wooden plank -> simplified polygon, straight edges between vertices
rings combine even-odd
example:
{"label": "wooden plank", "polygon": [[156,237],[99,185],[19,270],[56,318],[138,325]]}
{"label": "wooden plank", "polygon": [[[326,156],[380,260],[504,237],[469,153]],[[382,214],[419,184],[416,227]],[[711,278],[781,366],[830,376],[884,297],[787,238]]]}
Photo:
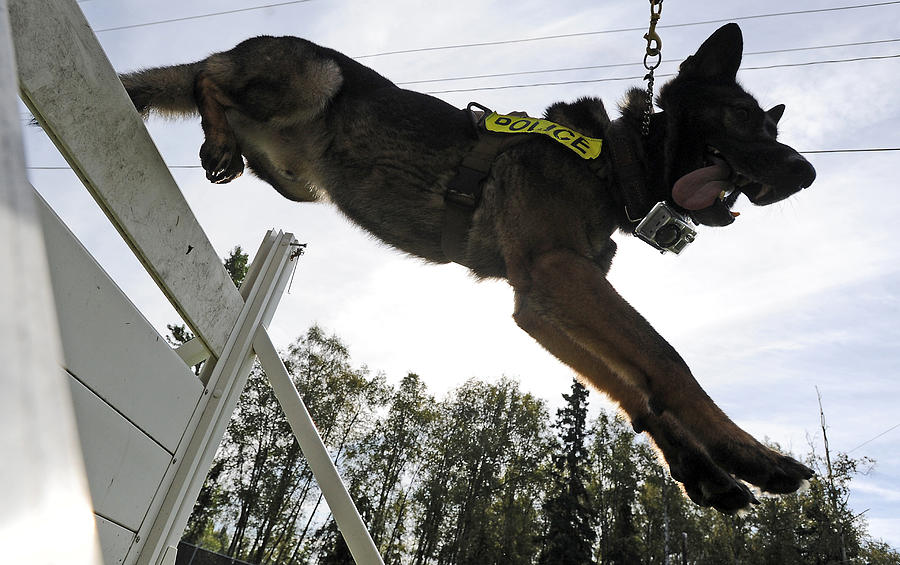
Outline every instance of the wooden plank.
{"label": "wooden plank", "polygon": [[32,192],[26,181],[24,158],[15,93],[15,69],[6,0],[0,0],[0,264],[3,270],[0,283],[0,452],[4,460],[0,466],[0,561],[7,563],[68,563],[83,565],[99,563],[100,556],[69,391],[58,367],[62,356],[43,239]]}
{"label": "wooden plank", "polygon": [[97,529],[100,542],[104,565],[119,565],[125,562],[129,550],[135,538],[135,532],[131,531],[100,516],[95,516],[97,524]]}
{"label": "wooden plank", "polygon": [[78,6],[74,0],[9,0],[21,96],[74,170],[186,322],[216,356],[220,354],[244,304],[216,254],[170,174]]}
{"label": "wooden plank", "polygon": [[75,378],[70,375],[69,380],[91,495],[96,513],[133,531],[138,531],[153,497],[172,460],[170,454],[129,422]]}
{"label": "wooden plank", "polygon": [[92,391],[114,407],[139,428],[165,447],[170,453],[174,453],[202,393],[204,387],[181,359],[147,321],[77,240],[40,196],[36,194],[48,249],[48,254],[64,352],[64,366]]}

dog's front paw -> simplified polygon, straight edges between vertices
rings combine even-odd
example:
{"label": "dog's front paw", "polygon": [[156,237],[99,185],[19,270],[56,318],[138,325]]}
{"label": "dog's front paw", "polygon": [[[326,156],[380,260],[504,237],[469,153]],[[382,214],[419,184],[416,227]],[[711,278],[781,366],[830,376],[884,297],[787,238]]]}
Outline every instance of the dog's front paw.
{"label": "dog's front paw", "polygon": [[791,457],[783,455],[751,439],[752,443],[741,445],[735,443],[721,446],[711,450],[713,454],[731,473],[756,486],[762,491],[777,494],[787,494],[795,492],[815,474],[810,468]]}
{"label": "dog's front paw", "polygon": [[760,503],[746,485],[721,468],[701,450],[689,449],[681,449],[678,458],[678,462],[670,467],[673,477],[680,476],[686,493],[692,501],[701,506],[710,506],[723,513],[734,514],[748,509],[750,505]]}
{"label": "dog's front paw", "polygon": [[688,405],[675,403],[664,407],[661,411],[651,412],[658,420],[657,426],[665,433],[688,437],[713,463],[718,468],[739,480],[750,484],[765,492],[776,494],[788,494],[796,491],[813,475],[813,471],[791,457],[783,455],[764,445],[738,426],[716,407],[707,397],[705,403],[695,401]]}
{"label": "dog's front paw", "polygon": [[712,507],[724,513],[733,514],[746,509],[759,502],[746,485],[723,468],[682,425],[669,415],[658,417],[650,417],[646,419],[646,429],[662,453],[669,467],[672,478],[682,484],[686,493],[692,501],[701,506]]}
{"label": "dog's front paw", "polygon": [[217,139],[208,137],[201,147],[200,152],[201,164],[206,172],[207,179],[211,182],[219,184],[227,183],[241,175],[244,168],[244,161],[233,136],[221,136]]}

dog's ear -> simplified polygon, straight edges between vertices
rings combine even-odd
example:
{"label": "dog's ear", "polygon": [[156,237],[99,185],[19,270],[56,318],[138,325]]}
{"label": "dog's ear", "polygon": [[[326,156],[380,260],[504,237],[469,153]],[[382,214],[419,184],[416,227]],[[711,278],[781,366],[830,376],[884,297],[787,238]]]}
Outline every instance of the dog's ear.
{"label": "dog's ear", "polygon": [[766,111],[766,114],[777,124],[780,120],[785,110],[785,104],[779,104]]}
{"label": "dog's ear", "polygon": [[699,48],[695,54],[687,58],[679,67],[680,75],[685,75],[698,79],[727,82],[734,82],[742,58],[743,42],[741,30],[736,23],[730,23],[721,27],[708,38]]}

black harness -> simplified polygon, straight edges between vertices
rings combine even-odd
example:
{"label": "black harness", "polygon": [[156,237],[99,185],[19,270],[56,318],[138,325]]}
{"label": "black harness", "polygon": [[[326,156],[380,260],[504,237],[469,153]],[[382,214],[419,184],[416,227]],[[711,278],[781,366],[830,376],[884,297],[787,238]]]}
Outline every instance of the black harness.
{"label": "black harness", "polygon": [[483,190],[483,183],[497,157],[508,148],[525,140],[525,138],[500,134],[488,131],[484,126],[484,117],[492,113],[488,108],[473,102],[467,106],[466,111],[473,127],[477,142],[463,159],[455,176],[448,181],[445,196],[445,205],[446,211],[441,243],[443,251],[448,260],[464,265],[467,236],[471,228],[474,211],[480,203]]}
{"label": "black harness", "polygon": [[[467,236],[472,226],[473,215],[481,200],[484,183],[496,158],[512,146],[527,140],[529,136],[513,135],[488,130],[484,120],[493,113],[488,108],[473,102],[465,110],[478,140],[462,161],[456,175],[448,182],[445,197],[446,212],[441,244],[445,257],[454,262],[465,265]],[[615,181],[620,187],[618,194],[630,222],[637,223],[651,210],[653,202],[647,190],[646,171],[640,151],[639,139],[621,118],[610,123],[604,137],[603,149],[608,151],[609,159],[591,158],[587,163],[597,175],[606,176],[608,161],[612,161]],[[512,116],[528,117],[523,113],[513,113]]]}

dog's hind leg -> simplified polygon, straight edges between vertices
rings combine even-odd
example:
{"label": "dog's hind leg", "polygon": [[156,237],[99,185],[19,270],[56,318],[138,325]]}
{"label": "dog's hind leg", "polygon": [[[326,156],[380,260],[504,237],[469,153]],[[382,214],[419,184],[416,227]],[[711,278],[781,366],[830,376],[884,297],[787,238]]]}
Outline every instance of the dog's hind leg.
{"label": "dog's hind leg", "polygon": [[733,423],[712,401],[695,380],[679,355],[612,287],[598,268],[587,258],[566,250],[545,252],[533,259],[527,281],[512,281],[520,295],[517,322],[533,335],[548,349],[622,404],[625,411],[652,436],[668,461],[675,477],[684,483],[690,496],[701,503],[732,511],[752,501],[752,495],[732,478],[730,484],[724,477],[729,473],[771,492],[793,492],[812,474],[808,468],[763,446]]}
{"label": "dog's hind leg", "polygon": [[201,118],[201,125],[205,138],[200,150],[201,164],[206,172],[207,179],[214,183],[223,184],[235,179],[243,173],[244,163],[235,133],[229,124],[226,114],[226,108],[233,105],[232,101],[224,94],[215,81],[211,79],[206,71],[202,71],[195,77],[194,88],[194,95]]}
{"label": "dog's hind leg", "polygon": [[153,68],[120,75],[120,79],[138,112],[145,118],[152,114],[158,114],[169,117],[200,115],[205,138],[200,154],[203,167],[209,180],[215,183],[226,183],[241,175],[245,166],[235,135],[227,120],[226,109],[235,105],[206,70],[215,55],[206,60],[190,64]]}
{"label": "dog's hind leg", "polygon": [[[228,182],[240,175],[244,167],[242,152],[254,166],[253,155],[268,163],[272,152],[283,151],[284,137],[291,138],[291,129],[306,133],[305,126],[324,112],[344,83],[342,64],[364,75],[363,67],[345,58],[338,62],[339,55],[300,38],[263,36],[246,40],[229,51],[215,54],[198,63],[156,68],[120,75],[121,80],[139,112],[146,116],[154,112],[170,116],[181,116],[199,113],[205,137],[201,152],[201,162],[209,180],[218,183]],[[390,83],[369,70],[377,78],[365,77],[373,84]]]}
{"label": "dog's hind leg", "polygon": [[284,129],[301,126],[322,113],[343,83],[343,76],[337,63],[310,42],[295,37],[258,37],[244,41],[229,51],[212,55],[204,62],[194,81],[194,93],[205,137],[201,152],[201,162],[211,182],[229,182],[243,169],[240,146],[246,144],[248,158],[253,154],[268,154],[273,150],[270,139],[277,139],[276,144],[284,142],[278,137]]}

